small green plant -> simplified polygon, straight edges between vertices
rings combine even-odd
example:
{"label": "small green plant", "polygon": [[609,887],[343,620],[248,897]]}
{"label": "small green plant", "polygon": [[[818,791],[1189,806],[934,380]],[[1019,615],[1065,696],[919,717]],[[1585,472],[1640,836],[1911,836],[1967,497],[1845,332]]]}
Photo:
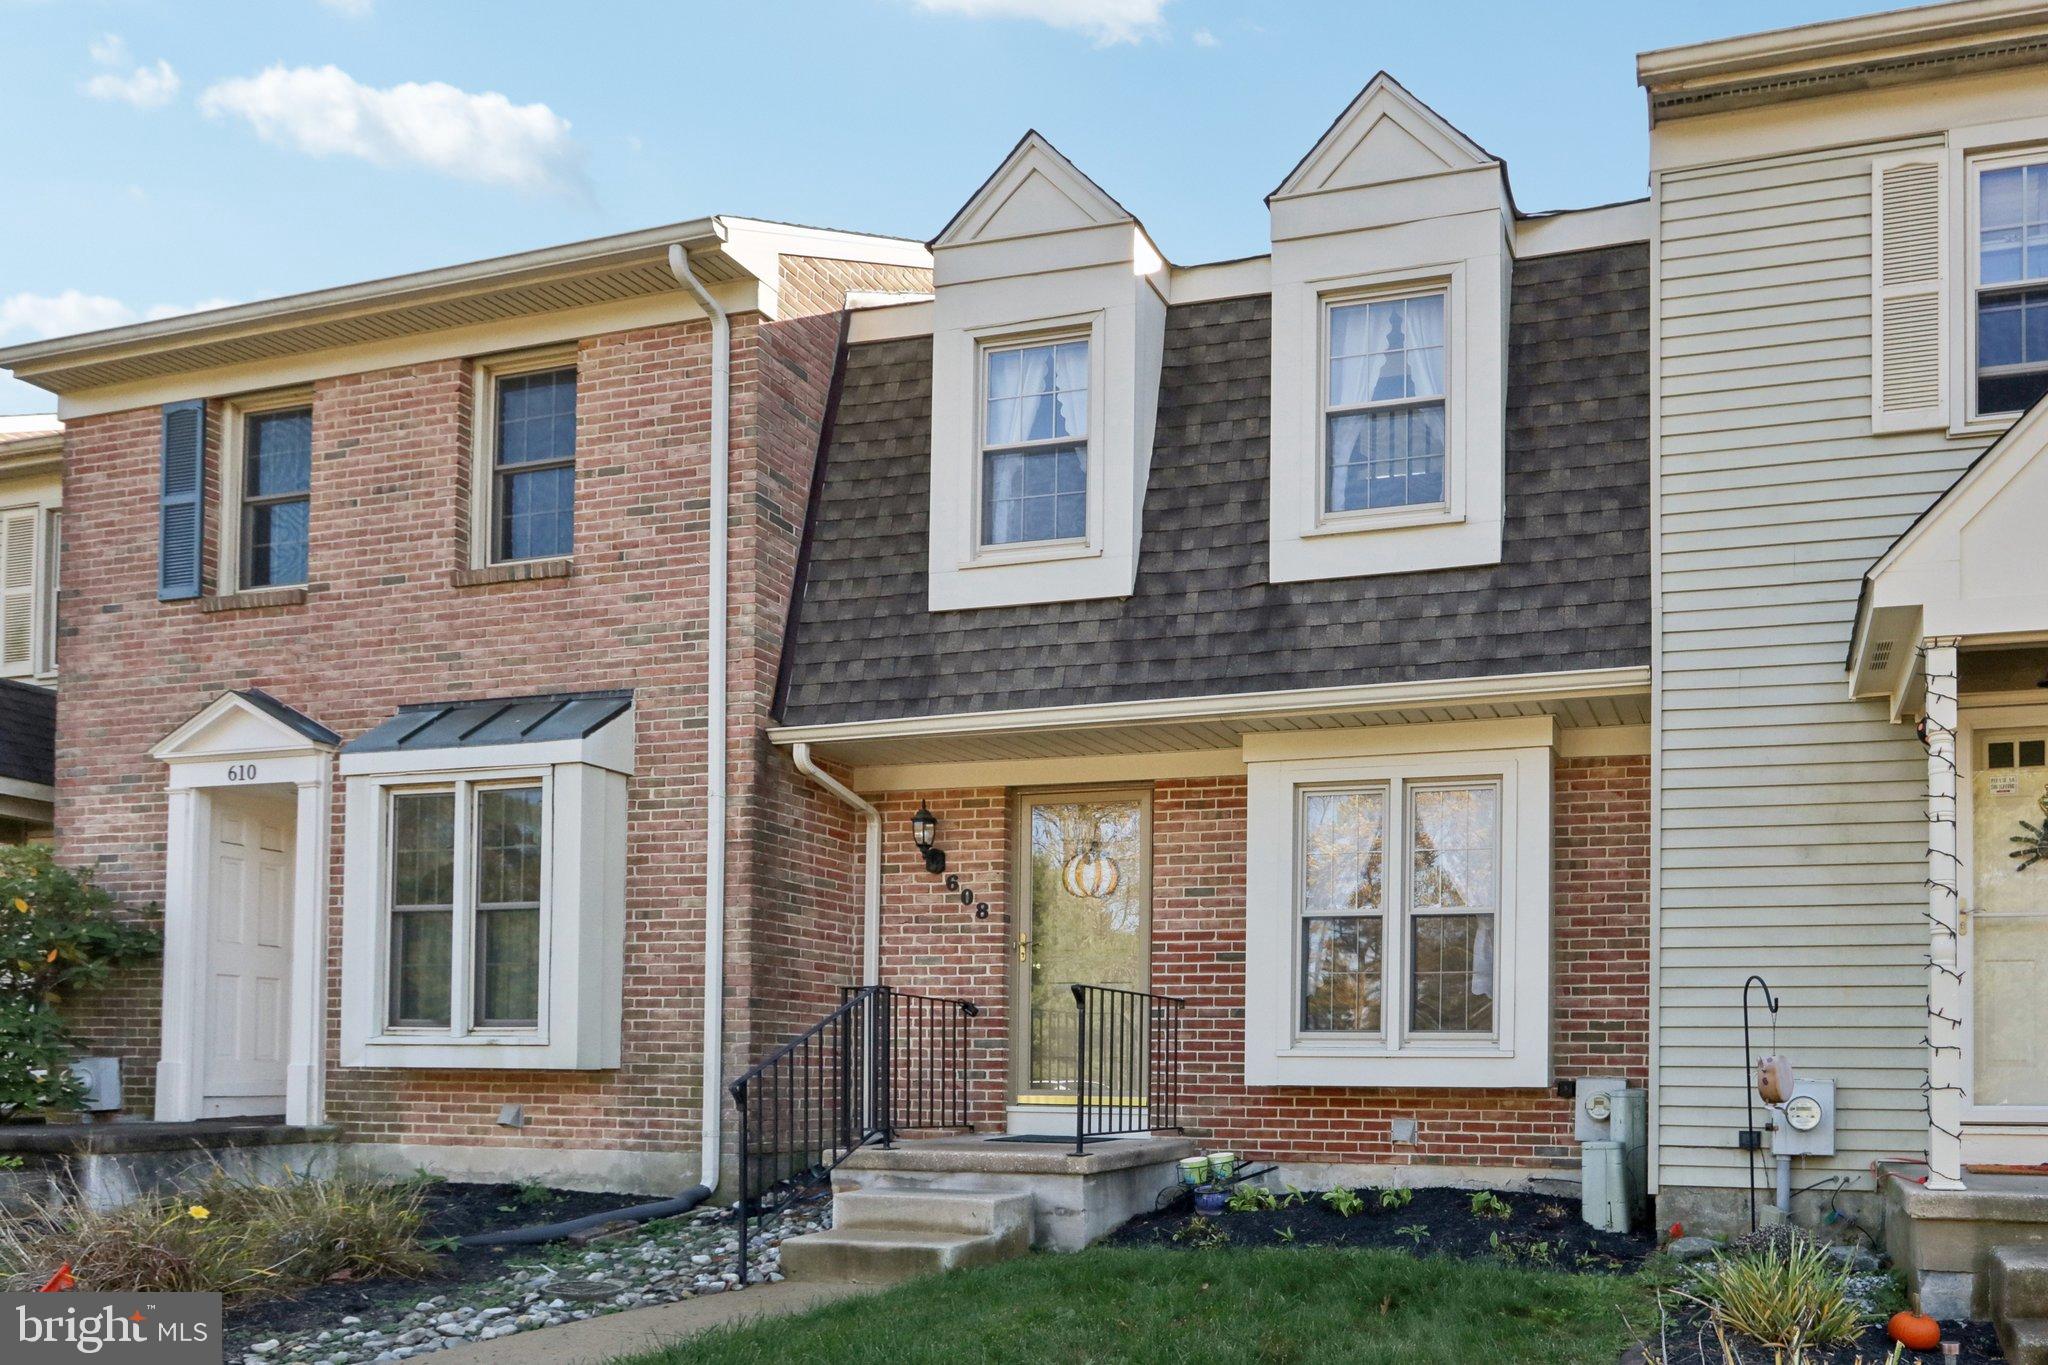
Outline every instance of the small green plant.
{"label": "small green plant", "polygon": [[1356,1191],[1340,1187],[1327,1191],[1322,1197],[1322,1201],[1341,1217],[1350,1218],[1360,1213],[1364,1207],[1364,1200]]}
{"label": "small green plant", "polygon": [[530,1179],[517,1182],[515,1198],[519,1204],[530,1207],[546,1204],[552,1201],[554,1197],[553,1191],[545,1183],[538,1180]]}
{"label": "small green plant", "polygon": [[1382,1189],[1379,1193],[1379,1204],[1382,1209],[1392,1211],[1407,1207],[1413,1200],[1413,1190],[1406,1187],[1395,1186]]}
{"label": "small green plant", "polygon": [[1538,1213],[1546,1219],[1554,1220],[1561,1219],[1567,1216],[1567,1211],[1564,1206],[1554,1203],[1545,1203],[1538,1206]]}
{"label": "small green plant", "polygon": [[1470,1201],[1470,1211],[1474,1217],[1492,1220],[1503,1221],[1512,1217],[1512,1207],[1498,1195],[1488,1190],[1473,1191]]}
{"label": "small green plant", "polygon": [[1172,1234],[1172,1241],[1199,1249],[1206,1249],[1227,1245],[1229,1240],[1227,1233],[1208,1218],[1198,1215],[1190,1219]]}
{"label": "small green plant", "polygon": [[1226,1204],[1226,1210],[1235,1213],[1244,1213],[1275,1210],[1281,1206],[1279,1198],[1271,1191],[1262,1186],[1247,1182],[1237,1185]]}
{"label": "small green plant", "polygon": [[1395,1229],[1395,1234],[1408,1239],[1414,1245],[1418,1247],[1425,1240],[1430,1237],[1430,1229],[1425,1225],[1420,1223],[1401,1226]]}
{"label": "small green plant", "polygon": [[1294,1186],[1283,1182],[1284,1194],[1277,1200],[1277,1208],[1290,1208],[1302,1206],[1308,1202],[1308,1196],[1305,1192]]}
{"label": "small green plant", "polygon": [[1278,1241],[1290,1245],[1296,1241],[1296,1231],[1290,1226],[1279,1229],[1275,1234]]}
{"label": "small green plant", "polygon": [[18,1171],[24,1169],[26,1164],[26,1158],[19,1154],[0,1155],[0,1171]]}
{"label": "small green plant", "polygon": [[1858,1335],[1866,1316],[1850,1292],[1848,1271],[1826,1254],[1822,1246],[1803,1238],[1716,1258],[1712,1265],[1695,1270],[1680,1296],[1706,1309],[1713,1324],[1769,1347],[1787,1350],[1838,1343]]}
{"label": "small green plant", "polygon": [[146,961],[160,951],[160,934],[123,916],[112,895],[92,882],[88,874],[59,866],[45,845],[0,847],[0,1123],[20,1115],[73,1112],[84,1104],[84,1086],[69,1068],[77,1049],[58,1009],[81,992],[104,985],[118,968]]}

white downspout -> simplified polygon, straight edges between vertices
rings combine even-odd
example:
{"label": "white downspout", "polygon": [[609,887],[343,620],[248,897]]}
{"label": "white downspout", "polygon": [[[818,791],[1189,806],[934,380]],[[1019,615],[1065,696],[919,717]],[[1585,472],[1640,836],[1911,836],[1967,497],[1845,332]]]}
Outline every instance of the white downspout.
{"label": "white downspout", "polygon": [[863,814],[866,822],[866,853],[864,871],[864,920],[862,962],[862,985],[879,985],[882,827],[882,817],[877,808],[821,769],[812,760],[809,743],[799,742],[792,746],[792,758],[796,768],[840,800]]}
{"label": "white downspout", "polygon": [[731,342],[729,317],[691,268],[685,246],[674,242],[667,253],[671,272],[704,309],[712,325],[709,522],[710,526],[707,625],[707,737],[704,989],[700,1182],[714,1189],[720,1182],[722,1151],[723,1003],[726,905],[727,757],[727,668],[730,438],[729,417]]}

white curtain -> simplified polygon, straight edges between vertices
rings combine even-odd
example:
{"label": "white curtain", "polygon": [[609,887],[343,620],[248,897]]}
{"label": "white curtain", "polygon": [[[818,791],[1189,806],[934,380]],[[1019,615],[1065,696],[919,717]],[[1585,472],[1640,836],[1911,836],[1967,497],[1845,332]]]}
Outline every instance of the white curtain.
{"label": "white curtain", "polygon": [[1054,434],[1084,439],[1087,434],[1088,384],[1088,346],[1086,342],[1061,343],[1053,349],[1054,378],[1059,408],[1059,426]]}

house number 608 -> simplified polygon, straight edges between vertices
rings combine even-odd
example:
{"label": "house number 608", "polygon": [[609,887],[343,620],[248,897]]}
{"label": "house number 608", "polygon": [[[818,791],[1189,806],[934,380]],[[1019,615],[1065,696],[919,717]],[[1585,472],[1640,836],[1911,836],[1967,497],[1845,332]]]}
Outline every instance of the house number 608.
{"label": "house number 608", "polygon": [[226,771],[227,780],[232,783],[252,782],[256,780],[258,772],[257,765],[253,763],[238,763],[229,765]]}

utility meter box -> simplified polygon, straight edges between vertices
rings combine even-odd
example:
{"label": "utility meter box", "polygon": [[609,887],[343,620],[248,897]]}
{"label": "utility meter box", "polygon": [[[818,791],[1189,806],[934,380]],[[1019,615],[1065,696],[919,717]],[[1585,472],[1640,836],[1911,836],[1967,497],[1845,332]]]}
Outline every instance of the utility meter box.
{"label": "utility meter box", "polygon": [[1771,1150],[1777,1156],[1830,1156],[1836,1151],[1836,1085],[1832,1079],[1795,1079],[1791,1092],[1784,1103],[1773,1107]]}
{"label": "utility meter box", "polygon": [[84,1089],[84,1109],[88,1112],[105,1112],[119,1110],[123,1106],[120,1058],[111,1056],[81,1058],[71,1063],[70,1070],[78,1078]]}
{"label": "utility meter box", "polygon": [[1579,1081],[1578,1115],[1574,1125],[1582,1144],[1582,1216],[1589,1225],[1611,1231],[1629,1232],[1644,1205],[1647,1185],[1647,1091],[1628,1087],[1617,1077]]}

